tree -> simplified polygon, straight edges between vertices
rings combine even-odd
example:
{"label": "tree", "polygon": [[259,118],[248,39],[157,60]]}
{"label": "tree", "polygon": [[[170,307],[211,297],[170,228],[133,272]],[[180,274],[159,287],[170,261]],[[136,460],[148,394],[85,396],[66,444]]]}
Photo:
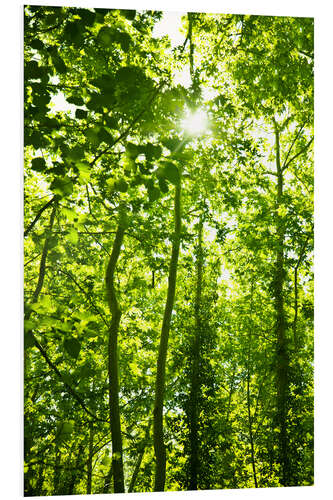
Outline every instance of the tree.
{"label": "tree", "polygon": [[[25,495],[44,495],[308,485],[313,483],[313,164],[313,19],[191,13],[182,16],[184,43],[173,48],[167,36],[156,38],[154,28],[164,14],[156,11],[26,6],[24,15],[25,37],[25,235]],[[207,122],[186,128],[188,121],[207,115]],[[177,84],[181,69],[189,74],[189,84]],[[64,110],[56,107],[60,98],[65,101]]]}

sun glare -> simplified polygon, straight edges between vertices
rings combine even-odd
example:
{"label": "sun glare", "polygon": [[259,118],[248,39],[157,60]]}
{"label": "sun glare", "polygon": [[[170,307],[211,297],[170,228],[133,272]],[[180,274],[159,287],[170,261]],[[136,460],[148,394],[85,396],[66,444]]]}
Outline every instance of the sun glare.
{"label": "sun glare", "polygon": [[208,122],[206,113],[201,109],[200,109],[192,113],[189,113],[187,117],[183,119],[182,123],[182,127],[188,134],[192,135],[196,135],[202,133],[206,130],[208,126]]}

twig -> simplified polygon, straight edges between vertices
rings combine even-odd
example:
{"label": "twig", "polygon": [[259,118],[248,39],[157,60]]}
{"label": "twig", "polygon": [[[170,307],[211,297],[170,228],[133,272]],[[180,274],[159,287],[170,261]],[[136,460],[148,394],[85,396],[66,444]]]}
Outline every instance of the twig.
{"label": "twig", "polygon": [[56,197],[54,197],[50,200],[40,209],[35,218],[28,227],[24,233],[24,237],[28,235],[40,218],[44,211],[52,205],[56,199]]}

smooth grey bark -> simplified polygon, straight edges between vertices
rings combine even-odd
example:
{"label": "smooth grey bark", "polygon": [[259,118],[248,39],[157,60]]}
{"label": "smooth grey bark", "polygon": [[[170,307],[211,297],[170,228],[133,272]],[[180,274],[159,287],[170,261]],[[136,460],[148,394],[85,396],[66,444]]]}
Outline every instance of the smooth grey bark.
{"label": "smooth grey bark", "polygon": [[167,298],[164,312],[157,363],[157,368],[155,388],[155,394],[153,422],[154,426],[153,436],[154,448],[156,463],[154,491],[164,491],[166,472],[166,451],[164,442],[163,421],[163,408],[165,388],[165,373],[169,334],[171,318],[174,302],[180,242],[181,228],[181,180],[175,188],[174,209],[174,231],[172,247],[172,252],[169,266],[168,285]]}

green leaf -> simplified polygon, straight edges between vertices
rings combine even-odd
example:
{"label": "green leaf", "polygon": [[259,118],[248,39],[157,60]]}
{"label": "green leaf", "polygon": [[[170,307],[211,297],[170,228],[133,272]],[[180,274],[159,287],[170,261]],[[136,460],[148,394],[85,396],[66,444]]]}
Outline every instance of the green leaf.
{"label": "green leaf", "polygon": [[[30,331],[25,331],[24,334],[24,349],[27,349],[34,346],[34,340],[32,335]],[[25,326],[26,328],[26,323]]]}
{"label": "green leaf", "polygon": [[82,31],[85,28],[81,25],[81,21],[77,20],[74,21],[70,22],[69,21],[66,25],[64,29],[64,35],[66,39],[69,43],[74,43],[78,42],[81,37]]}
{"label": "green leaf", "polygon": [[44,45],[42,41],[36,38],[30,42],[30,45],[33,49],[38,50],[42,50],[44,47]]}
{"label": "green leaf", "polygon": [[57,246],[58,242],[58,238],[55,234],[54,236],[49,237],[47,241],[48,241],[48,249],[50,250],[55,247]]}
{"label": "green leaf", "polygon": [[66,99],[68,103],[73,104],[77,106],[83,106],[84,104],[84,99],[83,101],[82,97],[74,96],[66,96]]}
{"label": "green leaf", "polygon": [[149,161],[160,158],[161,154],[162,154],[162,150],[161,146],[157,145],[154,145],[150,143],[149,143],[144,146],[144,152],[147,159]]}
{"label": "green leaf", "polygon": [[96,17],[96,13],[88,10],[89,9],[78,9],[77,12],[78,14],[81,18],[83,22],[86,26],[92,26],[95,22]]}
{"label": "green leaf", "polygon": [[61,443],[69,440],[73,431],[74,427],[74,422],[70,421],[66,421],[59,424],[58,423],[55,439],[57,443]]}
{"label": "green leaf", "polygon": [[113,142],[113,138],[109,132],[104,128],[102,127],[98,133],[98,137],[100,141],[101,142],[105,142],[106,144],[110,144]]}
{"label": "green leaf", "polygon": [[76,163],[76,165],[79,171],[80,175],[79,180],[83,183],[87,182],[89,180],[91,171],[91,168],[89,164],[85,162],[80,161]]}
{"label": "green leaf", "polygon": [[76,145],[76,146],[68,151],[68,158],[75,161],[80,159],[84,157],[84,152],[85,154],[84,148],[78,145]]}
{"label": "green leaf", "polygon": [[81,346],[80,342],[74,337],[70,337],[72,338],[67,338],[65,339],[63,344],[65,349],[69,355],[75,359],[77,359],[79,355],[81,347]]}
{"label": "green leaf", "polygon": [[44,159],[45,158],[39,157],[38,158],[34,158],[31,163],[31,168],[36,171],[39,172],[41,172],[46,169],[46,163]]}
{"label": "green leaf", "polygon": [[177,138],[166,138],[162,140],[162,144],[168,148],[170,152],[180,151],[184,146],[185,145],[184,141]]}
{"label": "green leaf", "polygon": [[160,190],[156,187],[152,187],[154,188],[148,189],[149,201],[152,202],[153,202],[159,198],[161,193],[160,194]]}
{"label": "green leaf", "polygon": [[90,129],[86,132],[86,136],[90,142],[94,145],[98,145],[100,141],[99,136],[98,138],[99,127],[92,127],[94,128]]}
{"label": "green leaf", "polygon": [[131,38],[129,34],[124,32],[122,32],[117,34],[117,40],[120,44],[121,47],[124,52],[127,52],[129,49],[131,41]]}
{"label": "green leaf", "polygon": [[168,184],[166,182],[164,178],[159,178],[159,181],[158,179],[160,189],[163,193],[167,193],[169,190]]}
{"label": "green leaf", "polygon": [[67,72],[67,67],[64,62],[63,59],[59,56],[55,56],[57,57],[53,57],[52,61],[57,72],[61,74],[63,74]]}
{"label": "green leaf", "polygon": [[104,45],[107,46],[111,45],[112,41],[114,41],[115,37],[115,32],[113,28],[107,26],[103,26],[100,30],[97,36],[97,40]]}
{"label": "green leaf", "polygon": [[127,182],[123,179],[119,179],[121,180],[117,180],[114,185],[115,189],[121,192],[126,192],[128,190],[128,186]]}
{"label": "green leaf", "polygon": [[75,117],[78,119],[83,119],[87,118],[87,113],[88,115],[87,111],[80,109],[76,109],[75,113]]}
{"label": "green leaf", "polygon": [[68,221],[72,223],[74,219],[76,216],[76,214],[74,210],[66,207],[62,207],[62,213],[67,217]]}
{"label": "green leaf", "polygon": [[62,178],[57,178],[51,183],[50,188],[54,193],[59,195],[62,197],[70,195],[73,191],[73,183],[71,179],[66,176]]}
{"label": "green leaf", "polygon": [[127,19],[132,21],[133,20],[134,20],[136,14],[136,10],[120,10],[120,14],[124,16]]}
{"label": "green leaf", "polygon": [[175,185],[179,184],[180,180],[180,175],[177,166],[170,162],[164,162],[163,164],[163,168],[162,175],[170,182]]}
{"label": "green leaf", "polygon": [[79,237],[78,238],[78,233],[73,227],[69,229],[68,234],[67,236],[69,240],[72,244],[77,245]]}

